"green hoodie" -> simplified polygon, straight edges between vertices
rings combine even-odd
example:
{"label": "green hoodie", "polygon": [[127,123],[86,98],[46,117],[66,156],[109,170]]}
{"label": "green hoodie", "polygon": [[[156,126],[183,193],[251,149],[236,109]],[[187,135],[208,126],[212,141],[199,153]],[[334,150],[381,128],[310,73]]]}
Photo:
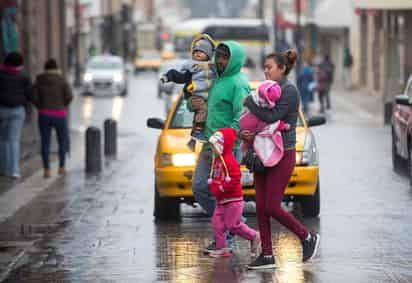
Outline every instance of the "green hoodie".
{"label": "green hoodie", "polygon": [[[224,72],[214,80],[213,84],[209,92],[208,101],[208,109],[205,133],[207,139],[218,130],[222,128],[235,128],[239,135],[239,120],[241,112],[243,108],[243,99],[249,94],[250,90],[249,82],[245,75],[241,73],[241,68],[243,67],[245,60],[245,52],[243,47],[238,43],[234,41],[226,41],[222,43],[229,48],[231,56],[228,64]],[[235,149],[239,149],[240,140],[238,137],[235,147]],[[216,70],[217,70],[216,62],[215,64]]]}

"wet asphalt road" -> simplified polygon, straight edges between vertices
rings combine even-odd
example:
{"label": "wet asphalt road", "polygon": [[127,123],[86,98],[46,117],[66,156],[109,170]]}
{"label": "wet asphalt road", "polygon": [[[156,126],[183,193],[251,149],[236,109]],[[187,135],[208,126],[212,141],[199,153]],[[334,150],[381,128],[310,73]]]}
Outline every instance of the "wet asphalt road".
{"label": "wet asphalt road", "polygon": [[[212,238],[212,229],[209,221],[198,208],[183,206],[183,217],[181,223],[154,223],[152,215],[153,207],[153,158],[158,132],[144,126],[147,117],[164,117],[163,102],[156,99],[156,76],[152,73],[144,73],[130,80],[130,95],[125,98],[78,97],[71,113],[73,127],[82,133],[88,125],[101,125],[104,119],[112,116],[119,120],[119,159],[105,165],[104,173],[99,177],[86,178],[81,167],[74,170],[66,177],[60,179],[50,188],[1,226],[18,240],[25,241],[38,240],[22,259],[18,267],[5,282],[230,282],[282,282],[286,283],[309,282],[412,282],[412,194],[407,177],[392,172],[389,128],[384,128],[371,116],[362,112],[354,101],[348,102],[342,97],[334,99],[334,111],[328,114],[328,124],[314,129],[320,154],[321,170],[321,216],[315,220],[302,218],[299,211],[289,207],[310,229],[321,233],[320,255],[310,264],[301,264],[301,248],[297,237],[278,225],[273,225],[273,238],[278,265],[275,270],[262,272],[247,271],[245,266],[250,260],[247,242],[238,238],[233,257],[217,260],[203,256],[200,251]],[[257,227],[253,203],[248,203],[246,216],[251,227]]]}

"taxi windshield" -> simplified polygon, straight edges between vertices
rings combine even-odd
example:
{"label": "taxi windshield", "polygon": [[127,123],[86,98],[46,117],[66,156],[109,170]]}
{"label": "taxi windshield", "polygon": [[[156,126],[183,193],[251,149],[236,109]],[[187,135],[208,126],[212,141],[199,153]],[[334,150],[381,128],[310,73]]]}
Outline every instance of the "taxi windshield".
{"label": "taxi windshield", "polygon": [[[184,129],[191,128],[192,126],[194,113],[189,111],[187,107],[187,100],[186,100],[181,97],[177,103],[179,103],[178,104],[172,118],[171,122],[169,126],[169,129]],[[297,124],[296,126],[299,127],[303,126],[303,123],[301,119],[300,115],[298,115]]]}

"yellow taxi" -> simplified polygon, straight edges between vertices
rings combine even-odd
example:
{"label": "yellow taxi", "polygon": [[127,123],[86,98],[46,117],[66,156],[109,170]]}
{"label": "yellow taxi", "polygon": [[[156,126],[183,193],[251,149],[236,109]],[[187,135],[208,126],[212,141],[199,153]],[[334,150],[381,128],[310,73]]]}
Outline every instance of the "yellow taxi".
{"label": "yellow taxi", "polygon": [[[193,114],[187,110],[186,101],[180,95],[168,115],[166,121],[156,118],[147,119],[147,127],[162,130],[159,137],[155,157],[155,179],[154,196],[155,200],[154,215],[157,219],[178,219],[180,215],[180,203],[194,204],[194,200],[192,192],[192,180],[197,158],[201,146],[198,142],[195,154],[187,146],[190,136]],[[297,124],[296,165],[289,184],[283,197],[288,200],[300,203],[303,215],[310,217],[318,217],[320,210],[319,159],[315,139],[310,127],[324,124],[327,120],[321,116],[315,117],[305,120],[303,113],[299,112]],[[254,200],[255,191],[253,185],[253,175],[242,165],[242,182],[245,201]]]}
{"label": "yellow taxi", "polygon": [[159,53],[154,51],[152,52],[143,52],[139,53],[139,56],[135,59],[134,63],[135,69],[135,73],[140,72],[138,71],[152,70],[156,71],[158,70],[160,66],[162,61],[161,57]]}

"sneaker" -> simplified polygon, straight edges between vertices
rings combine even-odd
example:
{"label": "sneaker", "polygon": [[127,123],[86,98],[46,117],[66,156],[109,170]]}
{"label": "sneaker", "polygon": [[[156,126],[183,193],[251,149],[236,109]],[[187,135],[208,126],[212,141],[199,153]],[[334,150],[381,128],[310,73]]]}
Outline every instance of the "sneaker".
{"label": "sneaker", "polygon": [[[208,253],[212,252],[216,250],[216,243],[214,240],[212,243],[207,246],[207,247],[203,249],[203,253],[206,254],[210,254]],[[227,242],[228,247],[226,249],[230,252],[232,252],[233,248],[234,240],[232,239],[228,239]]]}
{"label": "sneaker", "polygon": [[319,244],[320,239],[320,235],[316,233],[312,233],[312,231],[310,234],[310,238],[311,239],[302,241],[303,257],[303,262],[306,262],[314,258],[317,252]]}
{"label": "sneaker", "polygon": [[17,173],[13,174],[9,177],[14,180],[18,180],[22,177],[21,176],[20,174],[15,174]]}
{"label": "sneaker", "polygon": [[64,167],[60,167],[58,170],[58,174],[62,176],[66,175],[66,171]]}
{"label": "sneaker", "polygon": [[187,145],[192,152],[195,152],[196,140],[192,138],[187,144]]}
{"label": "sneaker", "polygon": [[260,254],[253,262],[247,265],[247,268],[250,269],[256,270],[259,269],[267,269],[274,268],[276,267],[275,260],[273,255],[266,255]]}
{"label": "sneaker", "polygon": [[44,169],[44,172],[43,177],[46,178],[50,178],[51,177],[51,173],[50,169]]}
{"label": "sneaker", "polygon": [[206,142],[207,140],[205,135],[203,131],[192,131],[191,135],[193,139],[194,139],[200,142]]}
{"label": "sneaker", "polygon": [[261,241],[260,234],[261,233],[257,232],[255,238],[249,242],[251,242],[251,255],[254,257],[261,253]]}
{"label": "sneaker", "polygon": [[211,252],[216,250],[216,242],[214,241],[210,244],[205,248],[204,247],[203,253],[205,254],[209,254]]}
{"label": "sneaker", "polygon": [[215,258],[226,257],[230,257],[231,255],[231,254],[228,248],[223,248],[221,249],[216,249],[210,252],[209,255],[210,256]]}

